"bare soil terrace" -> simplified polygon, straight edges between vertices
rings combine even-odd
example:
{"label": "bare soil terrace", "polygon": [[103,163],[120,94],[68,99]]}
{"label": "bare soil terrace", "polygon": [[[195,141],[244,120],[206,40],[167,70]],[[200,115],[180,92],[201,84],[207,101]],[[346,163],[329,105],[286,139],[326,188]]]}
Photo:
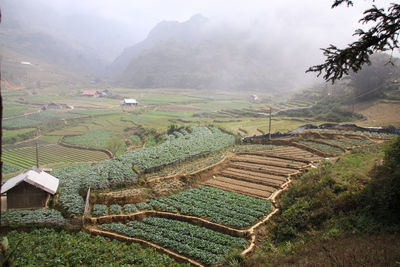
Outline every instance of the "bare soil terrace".
{"label": "bare soil terrace", "polygon": [[263,151],[244,153],[237,154],[231,157],[227,164],[217,173],[202,184],[238,193],[255,197],[267,199],[276,191],[282,187],[288,180],[289,176],[299,174],[304,169],[308,167],[311,160],[322,159],[321,157],[304,150],[295,147],[285,146],[279,146]]}

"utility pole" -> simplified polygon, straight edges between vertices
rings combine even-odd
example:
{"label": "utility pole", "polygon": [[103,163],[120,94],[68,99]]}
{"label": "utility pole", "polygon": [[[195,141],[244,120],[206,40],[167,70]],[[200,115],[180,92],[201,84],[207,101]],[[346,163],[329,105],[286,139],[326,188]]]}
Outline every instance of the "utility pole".
{"label": "utility pole", "polygon": [[[36,167],[39,168],[39,159],[38,146],[37,139],[35,140],[36,154]],[[35,135],[39,136],[39,128],[37,128],[37,134]]]}
{"label": "utility pole", "polygon": [[271,140],[271,123],[272,111],[272,107],[270,107],[269,118],[269,140]]}
{"label": "utility pole", "polygon": [[39,168],[39,162],[38,147],[37,140],[35,140],[36,152],[36,167]]}

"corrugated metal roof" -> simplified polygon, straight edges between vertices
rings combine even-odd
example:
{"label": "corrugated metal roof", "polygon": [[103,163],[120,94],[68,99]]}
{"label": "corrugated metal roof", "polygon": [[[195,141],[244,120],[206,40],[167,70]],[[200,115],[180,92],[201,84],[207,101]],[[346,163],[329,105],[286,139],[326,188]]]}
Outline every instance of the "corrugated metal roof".
{"label": "corrugated metal roof", "polygon": [[59,179],[58,179],[42,170],[28,170],[28,171],[18,175],[6,181],[1,187],[1,193],[4,193],[16,186],[23,181],[24,181],[47,192],[51,194],[55,194],[57,190],[59,183]]}
{"label": "corrugated metal roof", "polygon": [[124,103],[127,104],[137,104],[138,103],[136,99],[124,99]]}

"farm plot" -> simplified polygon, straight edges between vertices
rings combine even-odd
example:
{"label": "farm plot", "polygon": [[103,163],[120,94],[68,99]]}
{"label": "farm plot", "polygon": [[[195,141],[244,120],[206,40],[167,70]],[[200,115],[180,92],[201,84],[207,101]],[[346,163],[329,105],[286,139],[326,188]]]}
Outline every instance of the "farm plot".
{"label": "farm plot", "polygon": [[336,155],[342,153],[343,151],[344,150],[337,147],[325,144],[315,142],[311,141],[300,141],[298,142],[307,146],[318,150],[324,152]]}
{"label": "farm plot", "polygon": [[316,162],[322,159],[323,158],[310,152],[296,147],[290,146],[277,146],[267,151],[254,152],[251,154],[255,154],[265,156],[270,156],[282,159],[286,159],[291,160],[308,163],[315,162]]}
{"label": "farm plot", "polygon": [[[50,144],[48,145],[44,145],[39,147],[39,161],[41,165],[46,165],[54,163],[67,162],[86,162],[99,161],[107,159],[108,157],[105,153],[98,151],[93,151],[83,150],[72,148],[68,148],[55,144]],[[2,159],[6,164],[24,169],[29,168],[36,165],[36,152],[35,147],[21,147],[23,148],[9,149],[3,149]]]}
{"label": "farm plot", "polygon": [[150,172],[167,166],[171,164],[204,154],[208,154],[234,144],[235,140],[234,136],[227,134],[216,128],[200,127],[193,127],[191,132],[176,132],[177,136],[169,135],[167,141],[157,146],[148,148],[143,148],[128,152],[117,159],[129,165],[134,165],[135,168],[141,172]]}
{"label": "farm plot", "polygon": [[64,138],[64,142],[71,144],[80,145],[88,147],[94,147],[101,148],[106,147],[107,143],[107,142],[114,133],[113,131],[101,129],[94,129],[83,135],[66,137]]}
{"label": "farm plot", "polygon": [[349,142],[349,141],[347,142],[342,139],[315,139],[315,141],[330,144],[334,146],[339,146],[346,149],[349,149],[355,146],[354,143]]}
{"label": "farm plot", "polygon": [[36,113],[29,114],[23,117],[12,118],[3,120],[3,125],[2,125],[5,129],[9,129],[28,128],[42,124],[45,124],[53,121],[69,119],[80,117],[77,115],[64,112],[43,111]]}
{"label": "farm plot", "polygon": [[216,128],[200,127],[193,127],[191,132],[182,132],[173,137],[161,144],[150,148],[143,148],[128,152],[123,155],[86,168],[80,168],[76,171],[67,168],[57,173],[58,177],[63,186],[60,192],[60,201],[64,206],[66,210],[73,214],[81,214],[83,210],[84,201],[80,193],[90,187],[94,189],[104,189],[117,184],[127,184],[136,181],[138,177],[137,173],[143,173],[158,170],[170,165],[195,157],[217,151],[231,145],[235,142],[234,136],[227,134]]}
{"label": "farm plot", "polygon": [[[210,221],[239,228],[250,226],[265,215],[271,210],[272,206],[270,201],[255,198],[207,186],[201,186],[198,188],[190,189],[186,191],[166,197],[155,198],[144,202],[133,204],[128,204],[123,207],[124,213],[129,213],[129,211],[144,210],[154,210],[177,213],[205,218]],[[106,206],[96,204],[93,208],[92,215],[98,215],[115,214],[111,206],[107,208]],[[122,211],[122,209],[114,208],[114,210]]]}
{"label": "farm plot", "polygon": [[183,255],[188,256],[208,265],[217,264],[227,253],[233,247],[242,249],[246,247],[247,243],[245,239],[231,236],[202,227],[185,222],[170,219],[155,217],[149,217],[139,221],[131,221],[125,224],[106,224],[100,225],[101,229],[114,232],[128,236],[143,239],[173,250]]}
{"label": "farm plot", "polygon": [[49,228],[38,228],[28,232],[20,231],[10,231],[6,233],[9,243],[9,250],[14,252],[10,256],[12,260],[12,266],[162,266],[189,267],[189,264],[178,263],[170,257],[151,248],[142,248],[138,243],[129,243],[102,237],[93,237],[89,234],[81,231],[76,233],[71,233],[65,230],[59,231]]}
{"label": "farm plot", "polygon": [[391,135],[386,133],[382,133],[365,131],[352,131],[348,130],[332,129],[320,129],[316,130],[312,130],[310,131],[333,133],[337,134],[350,135],[359,135],[369,137],[371,138],[386,139],[390,138]]}
{"label": "farm plot", "polygon": [[348,142],[353,144],[357,146],[373,144],[375,142],[368,140],[359,139],[351,138],[344,138],[340,140],[343,140],[344,142]]}
{"label": "farm plot", "polygon": [[[289,159],[290,151],[299,152],[297,148],[275,146],[262,151],[241,153],[233,157],[223,170],[203,184],[226,190],[260,198],[266,198],[270,197],[272,193],[279,189],[283,184],[287,182],[287,177],[298,172],[308,165],[308,160],[296,160],[296,158]],[[302,151],[303,155],[305,154],[309,156],[305,151]],[[285,154],[279,157],[279,153]]]}

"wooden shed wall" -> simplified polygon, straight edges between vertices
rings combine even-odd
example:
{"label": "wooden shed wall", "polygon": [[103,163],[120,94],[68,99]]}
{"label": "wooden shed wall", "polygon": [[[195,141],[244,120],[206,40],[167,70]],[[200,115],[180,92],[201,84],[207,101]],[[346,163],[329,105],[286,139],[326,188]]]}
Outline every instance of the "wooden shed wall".
{"label": "wooden shed wall", "polygon": [[40,208],[45,207],[47,199],[49,194],[41,189],[34,186],[26,182],[22,182],[7,192],[7,209],[30,208]]}

